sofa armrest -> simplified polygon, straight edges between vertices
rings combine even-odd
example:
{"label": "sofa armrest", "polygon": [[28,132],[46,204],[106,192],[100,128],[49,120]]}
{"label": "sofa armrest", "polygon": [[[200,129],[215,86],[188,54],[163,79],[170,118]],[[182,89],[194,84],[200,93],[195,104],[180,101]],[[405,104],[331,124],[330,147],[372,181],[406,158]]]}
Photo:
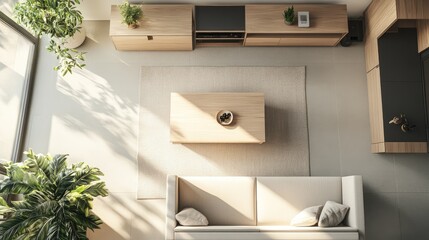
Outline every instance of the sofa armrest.
{"label": "sofa armrest", "polygon": [[365,238],[364,213],[364,209],[363,190],[362,176],[348,176],[346,177],[342,177],[342,194],[343,204],[350,206],[350,210],[345,219],[346,224],[351,227],[357,228],[359,232],[359,239],[362,240]]}
{"label": "sofa armrest", "polygon": [[177,223],[175,217],[176,214],[178,209],[178,177],[175,175],[168,175],[167,178],[167,183],[166,204],[167,210],[166,219],[165,240],[173,240],[175,239],[174,234],[174,228],[176,227]]}

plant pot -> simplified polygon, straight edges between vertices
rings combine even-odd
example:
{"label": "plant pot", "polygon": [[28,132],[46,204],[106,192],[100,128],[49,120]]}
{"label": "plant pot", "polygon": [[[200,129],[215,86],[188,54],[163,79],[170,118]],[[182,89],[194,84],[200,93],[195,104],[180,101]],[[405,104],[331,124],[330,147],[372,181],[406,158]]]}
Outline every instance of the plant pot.
{"label": "plant pot", "polygon": [[80,29],[80,30],[75,33],[72,37],[67,37],[69,38],[64,39],[64,47],[71,49],[77,48],[77,47],[81,46],[84,41],[86,37],[86,31],[84,27],[82,25]]}
{"label": "plant pot", "polygon": [[138,26],[138,24],[134,23],[136,24],[132,24],[128,25],[128,28],[133,29],[137,28]]}
{"label": "plant pot", "polygon": [[290,22],[285,20],[286,21],[284,21],[286,25],[293,25],[294,22]]}

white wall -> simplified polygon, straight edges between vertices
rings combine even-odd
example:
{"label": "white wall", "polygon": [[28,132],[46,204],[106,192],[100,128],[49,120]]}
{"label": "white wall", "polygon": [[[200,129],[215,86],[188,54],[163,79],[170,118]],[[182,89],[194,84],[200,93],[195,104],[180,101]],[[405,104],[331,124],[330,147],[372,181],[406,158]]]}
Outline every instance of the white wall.
{"label": "white wall", "polygon": [[10,17],[12,16],[13,8],[14,4],[19,1],[17,0],[4,0],[0,1],[0,11],[4,13],[6,15]]}
{"label": "white wall", "polygon": [[360,174],[364,176],[367,240],[429,239],[427,218],[429,214],[429,180],[427,176],[429,169],[428,155],[380,155],[370,154],[370,135],[363,44],[358,44],[348,48],[200,48],[190,52],[117,52],[108,36],[109,21],[90,21],[85,23],[87,27],[88,37],[80,50],[87,51],[87,69],[77,72],[67,80],[58,79],[52,68],[56,63],[55,57],[41,48],[26,145],[34,148],[36,152],[69,153],[72,161],[85,161],[103,170],[111,196],[96,201],[95,210],[106,223],[102,229],[90,234],[90,239],[132,239],[163,240],[164,220],[164,200],[136,201],[137,180],[137,152],[139,85],[139,71],[141,66],[306,66],[307,96],[309,126],[311,175],[341,175]]}

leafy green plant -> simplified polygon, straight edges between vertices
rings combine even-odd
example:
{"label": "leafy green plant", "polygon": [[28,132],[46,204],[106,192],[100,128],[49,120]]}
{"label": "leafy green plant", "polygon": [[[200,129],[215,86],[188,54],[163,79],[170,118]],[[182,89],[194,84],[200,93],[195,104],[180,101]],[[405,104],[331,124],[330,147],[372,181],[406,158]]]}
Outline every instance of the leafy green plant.
{"label": "leafy green plant", "polygon": [[293,6],[289,7],[286,11],[285,9],[283,15],[285,23],[289,24],[289,25],[293,24],[295,20],[295,16],[294,7]]}
{"label": "leafy green plant", "polygon": [[0,194],[17,194],[21,195],[22,200],[7,203],[4,199],[0,197],[0,214],[9,214],[8,218],[0,224],[0,240],[22,239],[59,240],[77,240],[86,239],[86,229],[96,229],[102,222],[98,216],[91,212],[93,198],[99,196],[107,196],[108,193],[104,182],[100,181],[99,176],[103,175],[99,169],[90,167],[84,163],[79,163],[67,166],[67,155],[63,154],[52,157],[48,155],[36,154],[31,149],[26,153],[27,159],[21,163],[6,163],[7,177],[0,182]]}
{"label": "leafy green plant", "polygon": [[84,58],[84,53],[65,47],[64,45],[68,37],[72,37],[80,28],[83,18],[82,13],[76,9],[76,5],[80,4],[80,0],[28,0],[16,3],[14,10],[14,14],[18,22],[34,32],[39,37],[47,35],[51,38],[47,50],[56,54],[60,64],[53,69],[61,72],[63,76],[71,72],[74,67],[82,68],[86,65],[83,64]]}
{"label": "leafy green plant", "polygon": [[121,15],[123,19],[123,21],[122,22],[133,28],[137,27],[138,20],[143,16],[143,13],[140,5],[132,5],[128,2],[126,1],[120,5],[119,6]]}

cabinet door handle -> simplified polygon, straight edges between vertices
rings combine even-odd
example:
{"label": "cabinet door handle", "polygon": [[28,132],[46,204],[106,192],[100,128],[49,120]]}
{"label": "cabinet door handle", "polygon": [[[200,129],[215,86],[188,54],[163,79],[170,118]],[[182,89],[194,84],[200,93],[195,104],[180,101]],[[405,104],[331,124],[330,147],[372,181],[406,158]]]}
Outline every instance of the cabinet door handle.
{"label": "cabinet door handle", "polygon": [[149,40],[153,40],[153,36],[147,36],[148,41]]}

